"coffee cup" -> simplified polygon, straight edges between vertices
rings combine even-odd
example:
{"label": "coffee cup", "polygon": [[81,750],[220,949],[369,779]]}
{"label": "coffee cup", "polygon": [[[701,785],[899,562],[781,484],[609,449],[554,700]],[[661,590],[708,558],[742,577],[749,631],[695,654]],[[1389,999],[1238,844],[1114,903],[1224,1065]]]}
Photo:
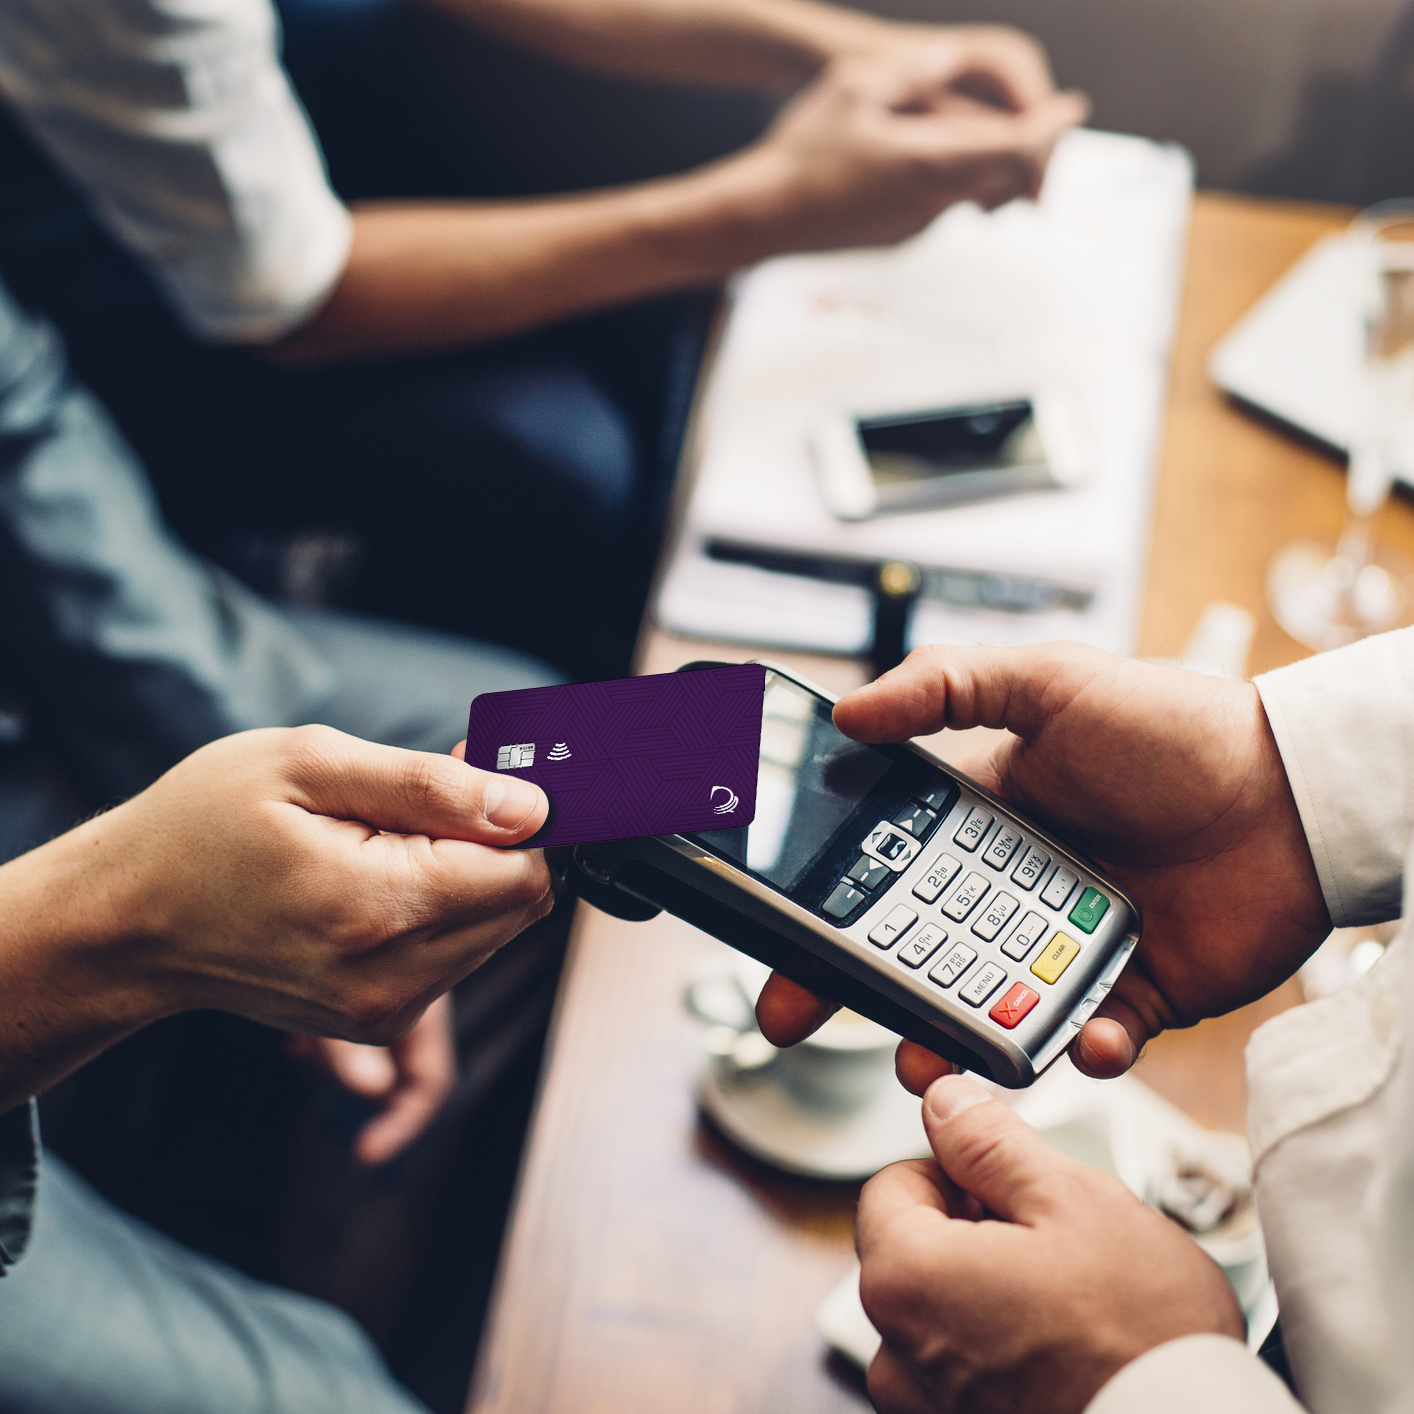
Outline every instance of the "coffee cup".
{"label": "coffee cup", "polygon": [[898,1038],[882,1026],[852,1011],[841,1010],[824,1023],[812,1036],[778,1053],[772,1071],[794,1098],[809,1108],[841,1114],[856,1110],[870,1102],[893,1077],[893,1057]]}

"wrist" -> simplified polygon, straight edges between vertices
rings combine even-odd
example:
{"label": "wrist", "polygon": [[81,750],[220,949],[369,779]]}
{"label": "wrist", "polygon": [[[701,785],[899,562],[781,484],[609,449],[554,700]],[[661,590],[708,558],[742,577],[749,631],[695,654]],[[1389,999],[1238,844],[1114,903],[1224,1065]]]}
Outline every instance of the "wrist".
{"label": "wrist", "polygon": [[873,52],[887,44],[899,28],[896,23],[867,13],[834,5],[810,5],[800,7],[804,13],[795,35],[795,41],[810,76],[831,62],[857,54]]}
{"label": "wrist", "polygon": [[0,868],[0,994],[8,999],[0,1014],[0,1109],[38,1092],[118,1039],[183,1006],[159,962],[161,932],[153,909],[145,904],[145,871],[124,847],[121,806]]}
{"label": "wrist", "polygon": [[637,225],[650,257],[673,267],[675,284],[717,284],[735,272],[796,245],[782,230],[782,213],[789,203],[790,166],[766,143],[758,143],[744,151],[686,175],[641,190]]}

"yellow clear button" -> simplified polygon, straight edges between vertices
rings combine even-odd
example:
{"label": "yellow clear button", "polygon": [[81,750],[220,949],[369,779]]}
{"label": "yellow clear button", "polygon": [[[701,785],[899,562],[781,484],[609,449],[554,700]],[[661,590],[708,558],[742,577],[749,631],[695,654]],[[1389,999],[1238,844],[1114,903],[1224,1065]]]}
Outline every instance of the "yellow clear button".
{"label": "yellow clear button", "polygon": [[1066,934],[1057,932],[1031,967],[1031,972],[1046,983],[1055,983],[1061,976],[1079,952],[1079,943]]}

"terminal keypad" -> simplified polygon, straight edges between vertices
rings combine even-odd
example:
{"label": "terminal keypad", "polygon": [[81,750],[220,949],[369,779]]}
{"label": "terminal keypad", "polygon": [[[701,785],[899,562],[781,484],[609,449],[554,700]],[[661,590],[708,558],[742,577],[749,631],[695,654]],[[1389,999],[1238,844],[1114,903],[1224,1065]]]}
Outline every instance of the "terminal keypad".
{"label": "terminal keypad", "polygon": [[869,940],[880,948],[888,949],[911,928],[918,918],[917,912],[905,905],[897,905],[869,932]]}
{"label": "terminal keypad", "polygon": [[1034,888],[1044,874],[1050,863],[1050,856],[1034,844],[1025,850],[1011,876],[1013,882],[1023,889],[1028,891]]}
{"label": "terminal keypad", "polygon": [[957,944],[929,971],[929,979],[946,988],[958,980],[975,960],[977,956],[976,950],[964,944]]}
{"label": "terminal keypad", "polygon": [[984,862],[994,869],[1003,870],[1021,843],[1021,834],[1019,829],[1012,825],[1002,822],[982,856]]}
{"label": "terminal keypad", "polygon": [[928,834],[937,817],[934,812],[920,805],[910,804],[895,815],[892,822],[917,838],[922,838]]}
{"label": "terminal keypad", "polygon": [[1036,912],[1028,912],[1010,936],[1002,945],[1003,953],[1017,961],[1023,960],[1045,933],[1048,926],[1044,918]]}
{"label": "terminal keypad", "polygon": [[[954,786],[917,791],[910,802],[879,821],[861,843],[861,853],[827,899],[823,912],[844,920],[872,899],[883,906],[867,937],[893,961],[986,1013],[992,1023],[1008,1031],[1018,1026],[1058,981],[1081,951],[1081,945],[1055,928],[1069,920],[1079,938],[1097,929],[1112,901],[1099,888],[1078,889],[1079,871],[1054,862],[1049,850],[1023,836],[1023,828],[979,804],[960,809],[961,823],[952,828],[953,848],[933,854],[925,872],[919,873],[919,853],[957,800]],[[889,888],[906,874],[911,884],[910,904],[894,903]],[[960,942],[951,922],[970,928],[968,943]],[[1018,982],[1006,959],[1029,968]],[[959,860],[975,853],[977,866],[967,871]]]}
{"label": "terminal keypad", "polygon": [[981,1007],[995,991],[1006,981],[1006,972],[998,963],[988,962],[983,964],[959,990],[959,996],[972,1007]]}
{"label": "terminal keypad", "polygon": [[1078,881],[1078,876],[1076,872],[1062,865],[1057,868],[1053,877],[1043,890],[1040,896],[1043,903],[1054,909],[1062,908]]}
{"label": "terminal keypad", "polygon": [[973,807],[953,836],[954,842],[969,852],[975,852],[994,820],[994,815],[980,807]]}
{"label": "terminal keypad", "polygon": [[987,880],[981,875],[975,872],[970,872],[941,910],[946,916],[958,922],[963,921],[989,890],[990,886]]}
{"label": "terminal keypad", "polygon": [[861,855],[846,877],[866,891],[872,891],[886,879],[892,877],[892,871],[884,863],[867,855]]}
{"label": "terminal keypad", "polygon": [[913,895],[926,903],[934,903],[961,869],[960,863],[950,855],[940,854],[934,859],[927,872],[913,887]]}
{"label": "terminal keypad", "polygon": [[868,897],[865,892],[849,882],[840,882],[822,905],[825,915],[835,918],[845,918],[855,910]]}
{"label": "terminal keypad", "polygon": [[939,948],[947,942],[947,933],[940,925],[929,923],[923,927],[903,945],[898,954],[899,961],[911,968],[918,968],[928,961]]}
{"label": "terminal keypad", "polygon": [[972,931],[986,941],[992,941],[1015,914],[1019,906],[1018,899],[1006,893],[997,893],[991,900],[987,907],[973,925]]}

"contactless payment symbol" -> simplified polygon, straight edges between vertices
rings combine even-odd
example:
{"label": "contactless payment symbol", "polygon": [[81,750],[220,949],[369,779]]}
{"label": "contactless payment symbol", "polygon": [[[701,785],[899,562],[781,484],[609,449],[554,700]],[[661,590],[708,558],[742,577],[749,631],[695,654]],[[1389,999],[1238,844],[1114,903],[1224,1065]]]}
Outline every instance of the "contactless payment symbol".
{"label": "contactless payment symbol", "polygon": [[570,759],[571,753],[565,742],[557,742],[549,753],[547,753],[547,760],[556,762]]}
{"label": "contactless payment symbol", "polygon": [[[715,814],[722,815],[734,812],[739,802],[739,797],[729,787],[718,785],[711,788],[710,796]],[[719,791],[726,798],[719,802],[717,798]]]}
{"label": "contactless payment symbol", "polygon": [[497,754],[497,770],[525,769],[534,765],[535,751],[535,744],[531,742],[501,746]]}

